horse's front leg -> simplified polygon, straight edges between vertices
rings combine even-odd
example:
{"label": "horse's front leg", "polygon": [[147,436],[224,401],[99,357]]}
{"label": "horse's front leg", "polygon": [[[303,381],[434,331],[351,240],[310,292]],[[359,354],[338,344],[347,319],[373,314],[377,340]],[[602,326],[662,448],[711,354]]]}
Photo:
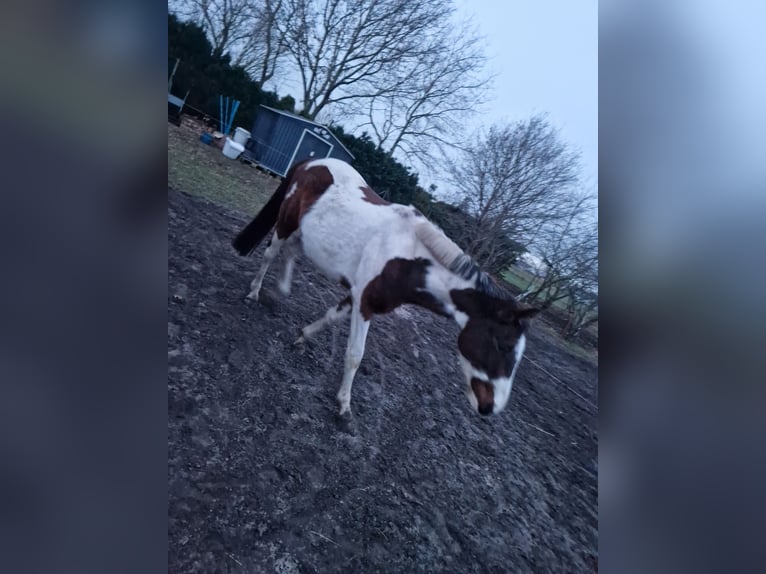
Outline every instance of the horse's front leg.
{"label": "horse's front leg", "polygon": [[352,301],[351,296],[348,296],[337,305],[328,309],[324,316],[316,321],[306,326],[301,330],[301,334],[294,344],[301,345],[308,339],[312,337],[328,325],[346,317],[350,314],[352,306]]}
{"label": "horse's front leg", "polygon": [[342,415],[350,411],[350,397],[351,389],[354,377],[358,369],[364,354],[366,339],[370,324],[369,320],[365,320],[361,313],[358,300],[355,298],[351,314],[351,319],[350,332],[346,351],[344,371],[342,383],[337,396],[340,407],[340,414]]}

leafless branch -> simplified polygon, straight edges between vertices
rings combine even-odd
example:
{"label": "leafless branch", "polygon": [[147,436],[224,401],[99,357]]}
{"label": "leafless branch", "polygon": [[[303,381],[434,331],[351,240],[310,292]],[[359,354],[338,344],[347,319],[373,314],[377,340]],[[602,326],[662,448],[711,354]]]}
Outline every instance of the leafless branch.
{"label": "leafless branch", "polygon": [[569,213],[571,191],[578,181],[579,171],[579,157],[566,146],[544,116],[537,116],[511,125],[497,125],[475,137],[451,168],[451,175],[463,208],[472,219],[458,240],[464,248],[486,268],[499,270],[507,266],[508,257],[516,247],[508,239],[527,244],[533,241],[544,224],[565,220]]}
{"label": "leafless branch", "polygon": [[286,51],[285,38],[276,24],[277,19],[291,17],[287,0],[171,0],[168,5],[170,9],[184,18],[195,22],[202,26],[209,38],[213,47],[213,54],[219,57],[228,53],[233,64],[243,67],[253,79],[262,85],[273,77]]}

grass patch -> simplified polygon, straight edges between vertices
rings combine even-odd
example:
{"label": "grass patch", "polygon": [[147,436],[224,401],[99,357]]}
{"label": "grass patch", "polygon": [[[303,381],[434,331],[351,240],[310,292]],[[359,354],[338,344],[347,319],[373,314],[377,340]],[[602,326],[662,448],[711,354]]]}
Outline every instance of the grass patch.
{"label": "grass patch", "polygon": [[584,348],[576,342],[564,339],[559,336],[559,339],[564,347],[573,355],[586,360],[598,362],[598,349],[596,348],[588,350]]}
{"label": "grass patch", "polygon": [[532,275],[524,270],[515,266],[511,266],[501,274],[504,280],[515,286],[518,289],[522,291],[526,288],[533,279]]}
{"label": "grass patch", "polygon": [[219,148],[203,144],[199,139],[202,127],[186,119],[180,128],[168,122],[168,184],[176,189],[208,199],[218,204],[240,212],[247,216],[252,216],[262,207],[277,187],[280,180],[266,175],[253,167],[225,157]]}
{"label": "grass patch", "polygon": [[[528,272],[518,267],[511,266],[501,274],[504,280],[513,285],[522,292],[532,283],[532,289],[536,289],[541,283],[540,279],[536,278]],[[565,296],[552,304],[553,307],[566,312],[569,302],[569,297]]]}
{"label": "grass patch", "polygon": [[[528,272],[518,267],[511,266],[501,274],[504,280],[511,284],[520,291],[524,291],[532,282],[532,287],[537,288],[541,281]],[[590,358],[597,357],[597,351],[586,349],[576,342],[564,340],[554,328],[550,331],[555,333],[565,347],[573,354],[582,357]],[[569,297],[567,296],[555,302],[549,312],[559,314],[559,322],[566,320],[561,313],[566,314],[569,301]],[[586,328],[585,331],[591,337],[598,340],[598,322]]]}

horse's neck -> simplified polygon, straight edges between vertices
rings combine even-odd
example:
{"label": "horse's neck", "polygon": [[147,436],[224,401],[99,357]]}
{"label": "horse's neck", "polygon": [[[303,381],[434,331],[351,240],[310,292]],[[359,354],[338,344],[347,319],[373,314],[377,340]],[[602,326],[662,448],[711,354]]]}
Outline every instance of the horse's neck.
{"label": "horse's neck", "polygon": [[472,289],[476,287],[476,281],[465,279],[454,273],[438,263],[436,263],[429,268],[426,278],[426,288],[431,295],[441,303],[447,315],[455,319],[458,324],[464,326],[467,320],[467,316],[457,309],[451,297],[450,292],[454,290],[468,289]]}
{"label": "horse's neck", "polygon": [[467,315],[458,310],[449,293],[455,290],[476,289],[478,283],[484,276],[474,261],[466,254],[439,228],[427,220],[416,222],[414,230],[417,237],[424,249],[429,253],[434,265],[430,267],[427,278],[428,288],[444,309],[445,313],[454,318],[463,327],[468,319]]}

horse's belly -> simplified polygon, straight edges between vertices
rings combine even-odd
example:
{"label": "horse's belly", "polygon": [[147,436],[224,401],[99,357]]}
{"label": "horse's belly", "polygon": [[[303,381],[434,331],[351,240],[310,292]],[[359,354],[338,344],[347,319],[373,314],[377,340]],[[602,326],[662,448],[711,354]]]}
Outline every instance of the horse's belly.
{"label": "horse's belly", "polygon": [[385,226],[390,216],[385,206],[365,205],[361,200],[350,206],[332,193],[320,198],[302,218],[300,226],[303,252],[325,275],[334,280],[345,280],[354,283],[361,259],[366,247]]}

